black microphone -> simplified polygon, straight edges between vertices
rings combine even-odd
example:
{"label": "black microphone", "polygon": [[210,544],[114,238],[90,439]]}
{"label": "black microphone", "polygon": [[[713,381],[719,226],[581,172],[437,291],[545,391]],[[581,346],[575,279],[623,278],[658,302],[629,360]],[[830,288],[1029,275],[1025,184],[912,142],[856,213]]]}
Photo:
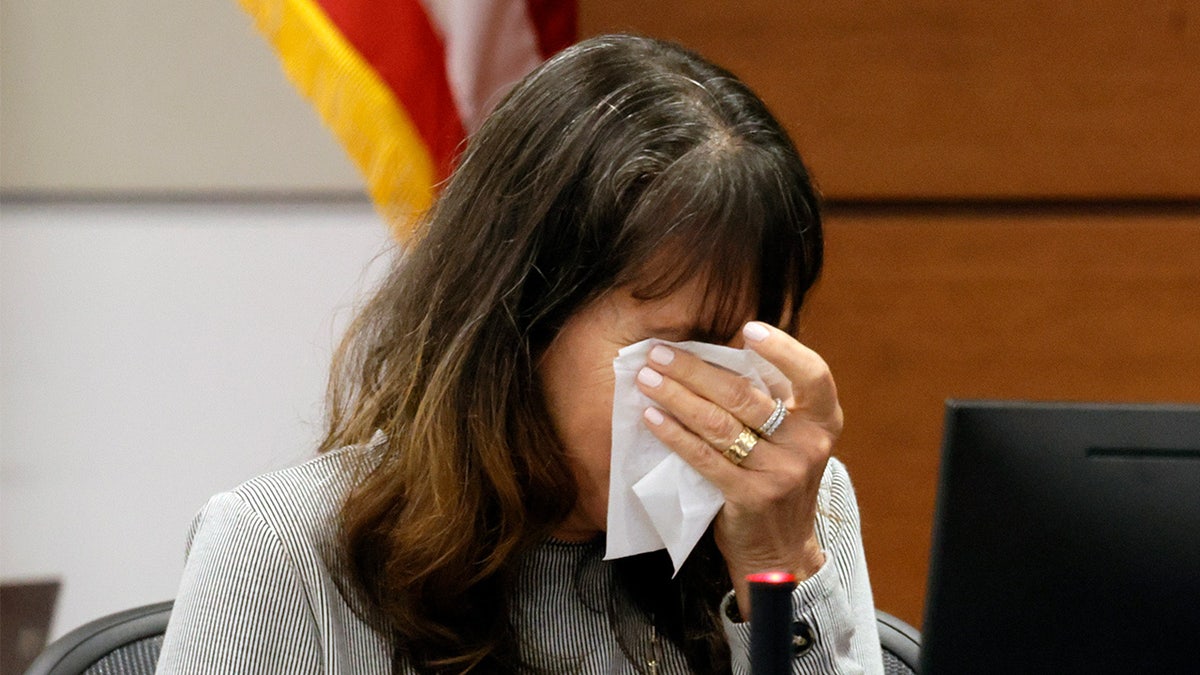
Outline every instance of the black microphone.
{"label": "black microphone", "polygon": [[750,588],[751,633],[750,640],[750,662],[752,675],[789,675],[792,671],[791,665],[793,649],[791,625],[793,616],[791,595],[796,583],[794,575],[779,570],[746,575]]}

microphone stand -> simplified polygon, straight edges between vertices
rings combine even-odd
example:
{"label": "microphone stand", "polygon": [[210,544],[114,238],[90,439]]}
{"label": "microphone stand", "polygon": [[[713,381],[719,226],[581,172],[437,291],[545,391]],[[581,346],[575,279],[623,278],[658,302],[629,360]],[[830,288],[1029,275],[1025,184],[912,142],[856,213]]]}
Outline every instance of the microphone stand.
{"label": "microphone stand", "polygon": [[791,625],[793,614],[791,595],[796,585],[795,577],[789,573],[777,571],[752,574],[747,576],[750,588],[751,631],[750,642],[750,662],[752,675],[790,675],[793,650],[793,642]]}

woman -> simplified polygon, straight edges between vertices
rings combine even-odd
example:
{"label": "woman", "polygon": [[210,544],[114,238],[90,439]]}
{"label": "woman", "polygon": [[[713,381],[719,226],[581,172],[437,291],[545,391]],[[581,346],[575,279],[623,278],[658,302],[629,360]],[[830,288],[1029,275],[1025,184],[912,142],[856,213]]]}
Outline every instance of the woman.
{"label": "woman", "polygon": [[[822,359],[792,338],[805,294],[818,275],[823,249],[816,196],[793,144],[756,96],[733,76],[675,45],[637,37],[611,36],[585,41],[554,58],[515,87],[476,134],[413,245],[359,316],[335,360],[326,453],[299,467],[264,476],[213,499],[196,519],[185,574],[163,650],[159,672],[747,672],[747,573],[780,568],[796,574],[797,631],[809,640],[795,657],[796,672],[882,672],[854,497],[843,467],[829,456],[843,420],[832,379]],[[607,510],[614,358],[619,348],[648,338],[693,339],[754,349],[792,382],[793,395],[781,405],[737,376],[671,346],[656,347],[636,379],[654,404],[644,411],[648,429],[726,495],[726,504],[676,577],[663,552],[601,562]]]}

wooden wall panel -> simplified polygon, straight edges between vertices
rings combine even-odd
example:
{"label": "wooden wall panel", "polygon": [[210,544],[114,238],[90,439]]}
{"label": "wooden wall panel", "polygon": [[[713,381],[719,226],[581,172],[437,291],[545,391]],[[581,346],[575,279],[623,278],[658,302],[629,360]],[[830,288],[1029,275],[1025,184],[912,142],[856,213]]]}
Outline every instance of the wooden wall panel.
{"label": "wooden wall panel", "polygon": [[843,211],[828,218],[828,268],[807,309],[803,339],[826,357],[837,379],[847,421],[838,452],[851,469],[863,511],[865,543],[878,606],[919,626],[921,618],[944,400],[953,397],[1067,400],[1200,402],[1200,213],[1174,212],[1109,214],[1099,211],[1076,213],[1016,209],[983,214],[952,210],[899,213],[883,211]]}
{"label": "wooden wall panel", "polygon": [[678,40],[736,72],[760,92],[793,133],[827,196],[838,199],[1041,198],[1200,198],[1200,0],[1108,0],[1093,3],[1029,0],[994,2],[987,0],[902,0],[880,3],[797,0],[580,0],[580,34],[629,31]]}

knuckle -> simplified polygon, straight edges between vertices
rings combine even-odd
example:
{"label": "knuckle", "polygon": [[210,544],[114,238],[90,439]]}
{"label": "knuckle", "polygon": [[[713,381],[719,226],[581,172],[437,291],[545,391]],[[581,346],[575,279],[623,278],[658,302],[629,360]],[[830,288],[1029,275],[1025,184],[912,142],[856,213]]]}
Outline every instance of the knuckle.
{"label": "knuckle", "polygon": [[691,453],[693,458],[692,465],[699,473],[706,474],[720,468],[716,462],[726,462],[727,460],[719,454],[706,446],[696,446]]}
{"label": "knuckle", "polygon": [[831,390],[835,389],[835,382],[832,372],[822,360],[821,364],[821,368],[816,374],[816,382],[823,387]]}
{"label": "knuckle", "polygon": [[843,409],[840,405],[836,405],[829,422],[825,425],[832,437],[837,438],[841,433],[844,427],[844,413]]}
{"label": "knuckle", "polygon": [[821,459],[828,459],[832,454],[834,446],[834,439],[829,433],[819,433],[813,441],[813,451],[816,456]]}
{"label": "knuckle", "polygon": [[835,445],[834,436],[824,429],[816,425],[811,425],[807,432],[799,441],[798,448],[808,463],[824,463],[832,456]]}
{"label": "knuckle", "polygon": [[833,390],[835,386],[832,372],[824,361],[818,358],[816,362],[811,365],[807,372],[807,387],[814,388],[823,391]]}
{"label": "knuckle", "polygon": [[727,388],[725,396],[731,410],[740,411],[750,409],[755,401],[755,395],[757,391],[750,382],[750,381],[744,378],[738,378],[735,382],[731,383]]}
{"label": "knuckle", "polygon": [[789,463],[781,472],[782,482],[788,486],[793,487],[807,484],[809,473],[807,466],[797,463]]}
{"label": "knuckle", "polygon": [[718,408],[712,407],[705,412],[699,422],[701,434],[707,438],[719,441],[730,440],[734,439],[740,431],[740,427],[731,432],[732,422],[728,414]]}

